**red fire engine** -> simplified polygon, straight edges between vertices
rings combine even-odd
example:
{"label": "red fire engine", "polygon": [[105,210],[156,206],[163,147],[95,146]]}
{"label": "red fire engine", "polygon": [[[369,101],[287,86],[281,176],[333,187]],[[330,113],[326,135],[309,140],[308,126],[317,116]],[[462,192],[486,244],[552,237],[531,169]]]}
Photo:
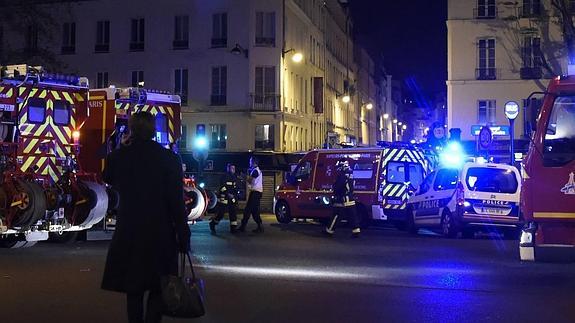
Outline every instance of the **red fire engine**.
{"label": "red fire engine", "polygon": [[575,182],[574,178],[575,170],[575,76],[553,78],[550,83],[544,97],[532,141],[522,169],[523,183],[521,198],[521,206],[524,219],[526,224],[522,232],[520,243],[520,256],[522,260],[534,260],[552,255],[552,257],[566,255],[572,259],[575,255]]}

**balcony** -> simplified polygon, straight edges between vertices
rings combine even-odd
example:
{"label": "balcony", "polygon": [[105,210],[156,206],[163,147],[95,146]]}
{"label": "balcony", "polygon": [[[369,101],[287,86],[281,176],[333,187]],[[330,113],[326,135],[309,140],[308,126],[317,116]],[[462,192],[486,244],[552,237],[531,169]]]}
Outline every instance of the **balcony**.
{"label": "balcony", "polygon": [[256,46],[267,47],[274,47],[275,45],[275,38],[273,37],[256,37],[256,43],[255,41]]}
{"label": "balcony", "polygon": [[520,70],[520,75],[521,79],[540,79],[543,77],[542,68],[540,67],[522,67]]}
{"label": "balcony", "polygon": [[95,47],[95,53],[108,53],[109,51],[109,44],[96,44]]}
{"label": "balcony", "polygon": [[188,49],[189,47],[189,42],[186,38],[186,40],[174,40],[173,43],[173,49],[177,50],[182,49]]}
{"label": "balcony", "polygon": [[227,103],[227,96],[225,95],[211,95],[210,105],[213,106],[225,106]]}
{"label": "balcony", "polygon": [[139,52],[144,51],[144,42],[131,42],[129,45],[129,47],[130,51],[135,52]]}
{"label": "balcony", "polygon": [[481,6],[477,8],[474,8],[474,18],[477,19],[493,19],[497,18],[498,11],[496,5],[484,5],[486,6]]}
{"label": "balcony", "polygon": [[71,54],[75,54],[75,46],[73,45],[69,45],[67,46],[62,46],[61,49],[61,54],[67,55]]}
{"label": "balcony", "polygon": [[479,80],[494,80],[496,79],[497,69],[495,68],[477,68],[475,73],[476,75],[476,79]]}
{"label": "balcony", "polygon": [[227,38],[212,38],[211,41],[211,47],[214,48],[218,48],[227,47]]}
{"label": "balcony", "polygon": [[280,95],[274,94],[257,94],[251,93],[249,96],[249,107],[251,111],[262,112],[274,112],[279,110]]}

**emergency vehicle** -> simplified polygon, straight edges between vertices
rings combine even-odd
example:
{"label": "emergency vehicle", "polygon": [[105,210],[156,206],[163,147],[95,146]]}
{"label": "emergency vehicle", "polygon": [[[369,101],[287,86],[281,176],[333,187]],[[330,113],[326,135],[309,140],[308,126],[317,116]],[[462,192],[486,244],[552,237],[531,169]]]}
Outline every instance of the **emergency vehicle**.
{"label": "emergency vehicle", "polygon": [[0,81],[0,145],[1,149],[0,162],[1,179],[0,196],[0,244],[5,247],[30,246],[41,240],[46,240],[51,232],[75,231],[87,229],[102,219],[106,213],[108,201],[104,185],[98,182],[95,174],[82,171],[76,161],[80,151],[79,131],[88,118],[88,79],[73,76],[47,73],[40,68],[23,65],[2,67],[2,77]]}
{"label": "emergency vehicle", "polygon": [[332,186],[336,177],[335,163],[343,157],[348,160],[353,171],[354,187],[354,192],[357,203],[358,212],[361,216],[364,225],[373,220],[390,221],[401,227],[405,224],[406,216],[406,204],[409,194],[420,185],[425,177],[434,167],[433,161],[421,150],[410,145],[398,144],[372,148],[326,149],[312,151],[303,156],[292,172],[288,174],[286,182],[281,185],[275,194],[274,203],[274,209],[277,220],[281,223],[288,223],[294,218],[301,218],[328,219],[332,214],[330,203],[332,192]]}
{"label": "emergency vehicle", "polygon": [[575,99],[575,76],[564,76],[551,80],[545,94],[530,147],[522,165],[523,187],[521,198],[521,208],[526,223],[522,231],[520,242],[520,259],[525,260],[535,260],[544,258],[550,255],[575,259]]}
{"label": "emergency vehicle", "polygon": [[519,208],[519,200],[521,188],[521,181],[519,171],[514,167],[507,165],[482,162],[469,162],[460,167],[442,166],[429,174],[417,191],[408,201],[408,230],[416,234],[419,228],[440,228],[442,233],[447,237],[452,238],[457,237],[460,231],[466,237],[473,237],[476,230],[482,230],[486,231],[497,230],[503,232],[508,238],[516,238],[521,226]]}

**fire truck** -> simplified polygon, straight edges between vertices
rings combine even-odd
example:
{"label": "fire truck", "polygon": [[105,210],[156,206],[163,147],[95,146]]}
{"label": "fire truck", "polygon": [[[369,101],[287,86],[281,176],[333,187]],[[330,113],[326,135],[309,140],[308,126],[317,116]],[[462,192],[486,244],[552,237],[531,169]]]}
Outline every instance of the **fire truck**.
{"label": "fire truck", "polygon": [[274,209],[277,220],[281,223],[288,223],[295,218],[312,218],[322,220],[328,220],[332,213],[330,203],[332,193],[331,189],[336,177],[335,163],[343,157],[348,160],[353,171],[354,185],[354,190],[363,224],[369,224],[372,220],[389,221],[401,229],[405,228],[407,216],[407,199],[419,186],[435,166],[436,161],[428,156],[424,151],[409,144],[395,143],[393,144],[384,144],[380,147],[364,148],[322,149],[309,152],[303,157],[293,171],[287,175],[287,181],[279,187],[274,199]]}
{"label": "fire truck", "polygon": [[524,160],[522,167],[523,186],[521,196],[521,208],[525,223],[520,240],[520,259],[530,261],[548,258],[565,257],[575,260],[575,102],[575,76],[563,76],[551,80],[544,95],[540,112],[537,120],[529,150]]}
{"label": "fire truck", "polygon": [[95,174],[82,171],[78,166],[77,159],[80,149],[80,130],[88,118],[88,79],[73,76],[47,73],[39,67],[31,67],[24,65],[2,67],[2,77],[0,81],[0,135],[1,139],[0,172],[0,243],[5,247],[19,247],[30,246],[41,240],[47,240],[50,232],[56,233],[84,230],[102,220],[108,207],[108,201],[105,186],[99,183]]}
{"label": "fire truck", "polygon": [[[46,73],[41,67],[30,67],[25,64],[3,67],[0,83],[0,247],[29,247],[41,240],[66,238],[78,231],[84,231],[99,223],[107,230],[106,224],[113,224],[115,210],[119,202],[118,194],[106,186],[101,179],[105,157],[111,150],[119,148],[122,136],[127,133],[127,120],[132,113],[139,111],[148,111],[156,116],[156,141],[170,149],[174,150],[181,135],[180,100],[178,96],[135,88],[113,88],[89,91],[87,79],[68,75]],[[197,188],[192,180],[187,179],[183,181],[189,221],[205,214],[208,205],[208,199],[205,191]]]}

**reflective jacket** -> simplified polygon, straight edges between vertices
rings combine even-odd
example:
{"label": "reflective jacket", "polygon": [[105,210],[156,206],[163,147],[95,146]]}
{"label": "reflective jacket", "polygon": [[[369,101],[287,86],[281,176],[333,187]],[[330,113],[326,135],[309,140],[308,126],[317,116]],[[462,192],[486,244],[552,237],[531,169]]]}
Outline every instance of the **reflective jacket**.
{"label": "reflective jacket", "polygon": [[237,181],[238,179],[236,175],[228,172],[221,177],[220,184],[220,188],[218,196],[218,202],[224,204],[232,203],[233,205],[237,202],[236,196],[238,191],[237,188]]}
{"label": "reflective jacket", "polygon": [[338,207],[342,207],[353,206],[355,205],[354,192],[353,193],[354,182],[351,174],[346,174],[342,172],[339,172],[336,178],[336,180],[332,187],[334,196],[333,206]]}

